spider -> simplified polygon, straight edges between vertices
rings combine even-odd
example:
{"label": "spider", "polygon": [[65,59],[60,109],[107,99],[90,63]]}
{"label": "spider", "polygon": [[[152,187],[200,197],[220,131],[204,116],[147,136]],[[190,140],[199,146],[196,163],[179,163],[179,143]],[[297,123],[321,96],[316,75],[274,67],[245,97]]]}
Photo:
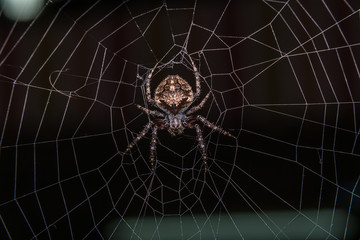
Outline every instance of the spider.
{"label": "spider", "polygon": [[189,55],[196,81],[196,89],[195,94],[188,82],[178,75],[169,75],[164,79],[160,83],[157,87],[154,94],[154,98],[151,97],[150,82],[157,65],[155,65],[145,79],[146,97],[148,103],[161,111],[149,109],[139,105],[135,105],[147,114],[156,117],[160,117],[149,122],[127,147],[124,154],[130,151],[136,143],[146,135],[150,129],[152,129],[150,145],[150,161],[153,172],[154,170],[157,139],[157,134],[158,130],[166,129],[172,136],[183,134],[184,129],[188,128],[196,130],[198,145],[201,151],[205,172],[207,171],[207,156],[202,131],[198,123],[199,122],[212,129],[222,134],[236,139],[232,134],[207,120],[206,118],[200,115],[190,115],[203,107],[210,95],[210,92],[205,96],[199,104],[189,108],[197,99],[200,95],[201,89],[200,79],[198,70],[192,58]]}

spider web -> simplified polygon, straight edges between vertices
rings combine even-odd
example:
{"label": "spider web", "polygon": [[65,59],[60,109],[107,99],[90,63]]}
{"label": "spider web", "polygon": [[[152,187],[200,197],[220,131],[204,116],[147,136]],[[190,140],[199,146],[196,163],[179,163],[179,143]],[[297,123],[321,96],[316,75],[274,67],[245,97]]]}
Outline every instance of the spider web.
{"label": "spider web", "polygon": [[[360,3],[354,0],[320,1],[204,1],[67,1],[47,1],[32,21],[8,20],[4,10],[0,11],[0,146],[0,175],[1,179],[0,216],[1,239],[324,239],[354,239],[359,237],[360,188],[359,183],[360,135]],[[159,130],[155,172],[151,171],[149,160],[150,134],[137,143],[128,154],[124,154],[126,147],[152,118],[137,108],[136,103],[154,110],[146,101],[144,79],[151,69],[157,64],[151,83],[152,92],[165,76],[178,73],[195,89],[195,80],[189,56],[193,58],[199,70],[202,88],[199,102],[210,91],[210,99],[198,113],[236,136],[235,140],[202,126],[208,157],[209,170],[205,173],[194,130],[189,129],[181,136],[171,137],[167,130]]]}

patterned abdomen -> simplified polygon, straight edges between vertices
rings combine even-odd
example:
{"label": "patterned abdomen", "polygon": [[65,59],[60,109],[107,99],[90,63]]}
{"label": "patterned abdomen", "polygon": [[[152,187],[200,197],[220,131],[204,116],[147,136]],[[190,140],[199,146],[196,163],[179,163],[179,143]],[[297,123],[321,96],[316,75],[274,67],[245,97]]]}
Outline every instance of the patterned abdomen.
{"label": "patterned abdomen", "polygon": [[169,75],[159,84],[155,91],[155,102],[157,106],[174,115],[181,113],[181,112],[193,102],[193,92],[190,85],[184,79],[177,75]]}

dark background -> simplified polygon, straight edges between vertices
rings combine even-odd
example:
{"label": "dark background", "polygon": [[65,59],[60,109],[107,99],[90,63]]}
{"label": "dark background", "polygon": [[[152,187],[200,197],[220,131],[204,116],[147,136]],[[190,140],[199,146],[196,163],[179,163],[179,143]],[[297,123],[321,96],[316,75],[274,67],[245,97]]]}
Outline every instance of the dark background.
{"label": "dark background", "polygon": [[[360,117],[359,44],[359,2],[339,1],[291,1],[287,4],[258,1],[150,1],[98,1],[60,1],[56,3],[47,2],[42,11],[32,22],[13,21],[0,14],[0,126],[1,136],[0,169],[1,173],[0,224],[5,240],[9,235],[14,239],[107,239],[106,227],[115,220],[117,224],[114,231],[131,217],[140,220],[147,216],[154,219],[158,217],[209,215],[220,212],[230,215],[246,212],[259,214],[262,227],[278,230],[271,218],[261,217],[272,211],[287,211],[302,215],[308,210],[332,209],[334,219],[323,226],[313,217],[308,217],[310,239],[313,226],[327,236],[329,230],[333,234],[330,239],[341,239],[347,231],[355,236],[360,208],[358,163],[360,159],[359,121]],[[203,128],[209,157],[209,171],[205,174],[194,131],[188,129],[184,135],[174,138],[165,131],[159,132],[156,171],[152,174],[149,162],[149,135],[135,146],[128,155],[122,155],[126,147],[150,119],[136,107],[136,103],[147,107],[143,81],[149,70],[159,63],[152,80],[152,90],[168,74],[180,74],[195,89],[195,81],[189,60],[190,54],[200,71],[202,82],[202,99],[210,90],[211,98],[198,113],[237,136],[237,141]],[[332,224],[341,229],[338,236],[330,230]],[[280,228],[291,229],[292,222],[291,218]],[[344,213],[348,219],[339,221],[336,215]]]}

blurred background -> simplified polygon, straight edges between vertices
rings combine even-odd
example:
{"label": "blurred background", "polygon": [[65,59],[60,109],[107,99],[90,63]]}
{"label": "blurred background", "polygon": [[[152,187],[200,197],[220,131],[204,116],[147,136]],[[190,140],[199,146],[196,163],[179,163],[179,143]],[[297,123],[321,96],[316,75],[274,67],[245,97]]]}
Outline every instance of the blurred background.
{"label": "blurred background", "polygon": [[[359,239],[360,192],[358,163],[360,159],[360,25],[359,2],[343,0],[331,1],[177,1],[103,1],[97,0],[39,1],[2,0],[0,6],[0,217],[1,239],[271,239]],[[146,100],[144,80],[151,69],[156,66],[151,83],[152,92],[167,75],[179,74],[196,90],[190,56],[200,71],[202,91],[197,103],[210,91],[210,99],[198,113],[235,135],[235,140],[203,127],[207,150],[209,171],[205,172],[195,132],[189,128],[182,136],[171,137],[166,130],[159,131],[158,138],[156,169],[152,172],[149,160],[150,133],[135,145],[131,152],[124,154],[126,148],[149,121],[154,119],[138,109],[136,104],[155,109]]]}

